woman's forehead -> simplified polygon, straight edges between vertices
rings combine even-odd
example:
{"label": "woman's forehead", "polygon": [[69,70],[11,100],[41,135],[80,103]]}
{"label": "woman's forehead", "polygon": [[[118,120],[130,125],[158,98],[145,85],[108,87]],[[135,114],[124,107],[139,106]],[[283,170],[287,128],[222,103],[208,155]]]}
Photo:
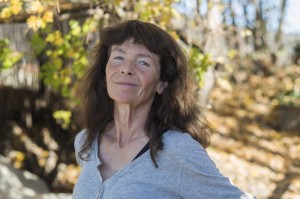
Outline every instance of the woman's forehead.
{"label": "woman's forehead", "polygon": [[152,56],[150,57],[158,57],[160,56],[150,50],[143,44],[139,42],[138,42],[132,38],[129,39],[125,40],[123,43],[119,44],[115,44],[111,46],[110,51],[111,52],[116,52],[125,53],[130,50],[134,50],[139,52],[137,53],[148,54]]}
{"label": "woman's forehead", "polygon": [[[144,49],[150,52],[145,45],[139,42],[138,42],[132,38],[125,40],[123,43],[119,44],[112,45],[111,49],[113,50],[114,49],[119,49],[123,47],[132,47]],[[124,50],[126,50],[125,48]]]}

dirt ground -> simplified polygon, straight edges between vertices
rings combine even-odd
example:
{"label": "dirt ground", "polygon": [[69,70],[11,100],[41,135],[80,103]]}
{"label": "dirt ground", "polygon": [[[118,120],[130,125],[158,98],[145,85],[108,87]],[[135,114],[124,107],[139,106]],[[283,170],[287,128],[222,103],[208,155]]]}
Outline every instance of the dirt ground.
{"label": "dirt ground", "polygon": [[[236,101],[234,103],[234,95],[227,96],[222,90],[216,89],[213,95],[218,96],[214,101],[214,107],[207,111],[207,118],[216,131],[212,137],[212,145],[208,148],[208,152],[220,170],[225,176],[229,177],[232,182],[242,189],[262,199],[300,199],[300,135],[296,133],[292,133],[276,130],[267,122],[269,115],[268,104],[265,104],[257,102],[253,103],[247,107],[242,105]],[[254,111],[249,110],[249,106],[255,106]],[[222,94],[219,92],[223,92],[223,98],[218,97]],[[242,93],[237,90],[236,93],[243,95]]]}

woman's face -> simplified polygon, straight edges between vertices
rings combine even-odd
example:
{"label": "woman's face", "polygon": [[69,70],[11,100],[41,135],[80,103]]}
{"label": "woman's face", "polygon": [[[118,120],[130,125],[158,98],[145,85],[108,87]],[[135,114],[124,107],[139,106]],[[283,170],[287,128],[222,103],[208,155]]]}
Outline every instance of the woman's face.
{"label": "woman's face", "polygon": [[115,103],[129,104],[138,106],[147,103],[152,103],[156,92],[160,95],[163,91],[164,84],[160,79],[160,71],[159,56],[149,51],[145,46],[138,43],[134,43],[134,39],[130,39],[119,45],[113,45],[111,48],[111,52],[106,68],[106,79],[107,89],[109,96],[113,99]]}

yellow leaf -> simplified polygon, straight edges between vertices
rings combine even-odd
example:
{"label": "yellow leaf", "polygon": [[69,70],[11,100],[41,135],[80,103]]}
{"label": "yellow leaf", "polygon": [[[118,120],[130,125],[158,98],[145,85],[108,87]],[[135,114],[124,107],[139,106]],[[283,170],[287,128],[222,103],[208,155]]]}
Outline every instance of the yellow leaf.
{"label": "yellow leaf", "polygon": [[59,31],[55,31],[54,33],[56,38],[62,37],[61,36],[61,32]]}
{"label": "yellow leaf", "polygon": [[12,0],[9,2],[13,5],[19,4],[20,2],[20,0]]}
{"label": "yellow leaf", "polygon": [[33,15],[31,16],[27,19],[27,23],[29,28],[33,29],[33,31],[37,31],[40,28],[45,28],[46,26],[45,20],[44,22],[40,17],[34,16]]}
{"label": "yellow leaf", "polygon": [[[59,57],[52,56],[55,57],[53,59],[53,63],[58,69],[62,69],[61,68],[63,64],[62,58],[61,60]],[[55,78],[59,78],[57,77],[59,76],[55,77]]]}
{"label": "yellow leaf", "polygon": [[3,8],[0,15],[2,19],[3,18],[9,18],[11,16],[11,12],[9,8]]}
{"label": "yellow leaf", "polygon": [[64,42],[65,41],[61,38],[59,38],[53,43],[57,46],[59,46],[63,44]]}
{"label": "yellow leaf", "polygon": [[39,17],[38,24],[40,28],[45,28],[47,24],[46,23],[45,21],[40,18]]}
{"label": "yellow leaf", "polygon": [[61,36],[61,32],[59,31],[55,31],[54,33],[50,33],[46,38],[46,41],[52,43],[57,46],[62,45],[64,41],[62,37]]}
{"label": "yellow leaf", "polygon": [[69,77],[65,77],[63,83],[67,85],[71,83],[71,78]]}
{"label": "yellow leaf", "polygon": [[64,40],[63,39],[60,31],[55,31],[55,39],[56,37],[54,44],[58,46],[62,45],[64,42]]}
{"label": "yellow leaf", "polygon": [[12,160],[13,166],[17,168],[21,168],[25,159],[25,157],[24,153],[20,151],[16,151],[12,150],[11,152],[10,150],[9,156]]}
{"label": "yellow leaf", "polygon": [[55,36],[54,33],[50,33],[46,38],[46,42],[50,42],[51,43],[55,40]]}
{"label": "yellow leaf", "polygon": [[43,14],[42,19],[47,23],[52,23],[53,21],[53,12],[49,11],[47,11]]}
{"label": "yellow leaf", "polygon": [[30,8],[30,12],[36,13],[40,13],[44,11],[45,8],[43,7],[40,1],[34,1],[33,3],[32,1]]}
{"label": "yellow leaf", "polygon": [[25,158],[25,156],[23,152],[18,151],[17,150],[15,155],[17,156],[15,158],[20,161],[23,161]]}
{"label": "yellow leaf", "polygon": [[27,23],[29,28],[33,29],[33,31],[37,31],[38,30],[37,23],[38,18],[37,17],[32,15],[33,16],[31,16],[27,19]]}
{"label": "yellow leaf", "polygon": [[22,9],[22,6],[20,5],[13,5],[11,8],[11,12],[15,15],[19,14]]}
{"label": "yellow leaf", "polygon": [[66,52],[66,56],[70,58],[73,58],[75,54],[74,50],[71,49]]}
{"label": "yellow leaf", "polygon": [[55,111],[53,114],[53,117],[57,120],[62,120],[62,123],[61,124],[64,129],[68,128],[69,125],[71,120],[70,120],[72,116],[72,113],[69,111],[61,110],[57,110],[59,111]]}

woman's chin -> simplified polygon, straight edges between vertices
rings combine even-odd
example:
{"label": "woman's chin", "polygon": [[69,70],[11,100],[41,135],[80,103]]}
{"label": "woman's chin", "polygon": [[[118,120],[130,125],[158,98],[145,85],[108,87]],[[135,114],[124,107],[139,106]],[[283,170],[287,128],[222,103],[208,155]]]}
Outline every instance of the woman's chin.
{"label": "woman's chin", "polygon": [[114,99],[114,102],[117,104],[123,104],[134,105],[139,103],[137,101],[136,98],[134,100],[132,97],[124,98],[125,97],[122,98]]}

